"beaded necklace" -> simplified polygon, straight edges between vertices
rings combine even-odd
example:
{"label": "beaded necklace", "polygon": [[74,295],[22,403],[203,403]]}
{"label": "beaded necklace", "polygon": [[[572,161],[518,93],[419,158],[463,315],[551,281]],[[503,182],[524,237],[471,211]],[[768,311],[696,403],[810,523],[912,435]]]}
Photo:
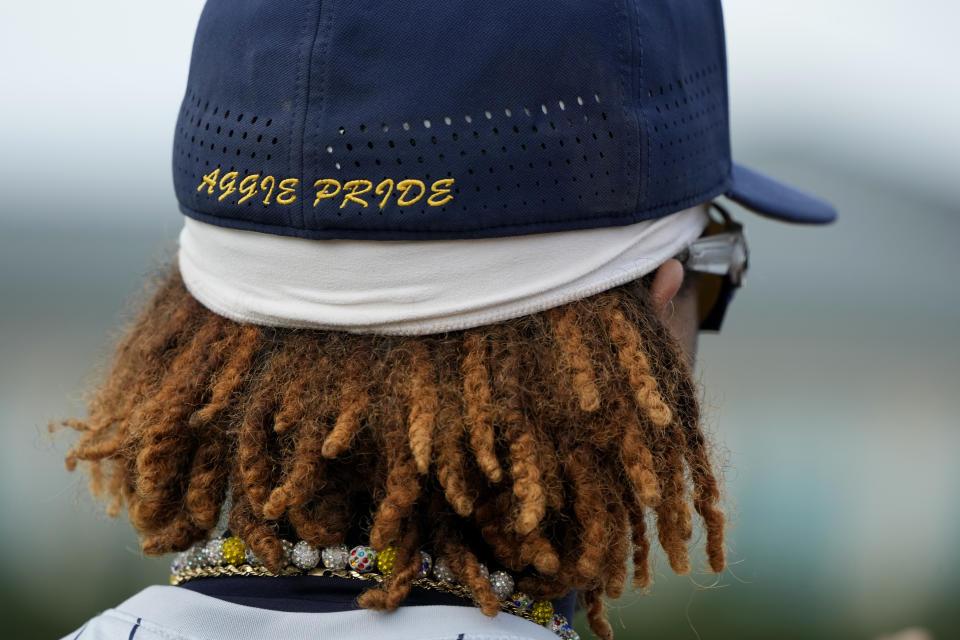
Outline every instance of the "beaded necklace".
{"label": "beaded necklace", "polygon": [[[303,539],[295,543],[282,539],[285,565],[279,574],[267,569],[238,536],[222,536],[193,546],[189,549],[176,555],[172,561],[170,583],[175,586],[196,578],[224,576],[275,576],[308,575],[359,579],[379,583],[384,582],[393,572],[397,553],[396,548],[390,547],[377,551],[371,547],[362,545],[351,548],[341,545],[320,549]],[[515,591],[515,579],[505,571],[491,572],[481,563],[481,574],[488,579],[502,611],[527,619],[547,628],[564,640],[581,640],[565,617],[555,612],[550,600],[535,600],[521,591]],[[469,590],[457,582],[444,557],[438,557],[435,562],[430,554],[420,550],[420,568],[417,577],[412,581],[414,586],[452,594],[467,599],[474,600]]]}

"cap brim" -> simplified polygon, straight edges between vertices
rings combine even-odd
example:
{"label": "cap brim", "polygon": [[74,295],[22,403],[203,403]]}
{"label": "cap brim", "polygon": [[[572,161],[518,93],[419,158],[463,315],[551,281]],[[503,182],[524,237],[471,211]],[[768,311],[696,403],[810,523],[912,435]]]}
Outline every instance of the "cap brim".
{"label": "cap brim", "polygon": [[805,224],[826,224],[834,221],[837,216],[835,208],[830,204],[738,164],[733,164],[731,183],[726,195],[733,200],[759,214],[783,221]]}

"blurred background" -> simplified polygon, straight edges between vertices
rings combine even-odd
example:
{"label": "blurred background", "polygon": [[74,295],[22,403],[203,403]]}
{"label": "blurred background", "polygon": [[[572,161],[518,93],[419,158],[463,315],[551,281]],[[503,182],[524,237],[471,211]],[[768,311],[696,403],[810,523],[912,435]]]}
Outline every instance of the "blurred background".
{"label": "blurred background", "polygon": [[[735,158],[821,195],[837,204],[841,218],[832,228],[790,228],[741,211],[752,243],[752,270],[729,315],[722,335],[702,338],[699,365],[714,437],[725,449],[731,568],[718,579],[702,571],[677,578],[660,558],[654,588],[614,603],[613,621],[618,638],[874,638],[915,626],[937,639],[960,638],[960,465],[960,273],[957,243],[960,238],[960,90],[955,67],[960,58],[960,3],[943,0],[808,0],[802,3],[726,0]],[[45,429],[49,420],[83,414],[82,395],[143,277],[172,255],[181,221],[170,184],[170,147],[201,0],[54,2],[0,4],[0,141],[0,514],[0,538],[7,553],[0,585],[5,638],[57,638],[146,585],[166,582],[168,562],[142,558],[127,519],[109,520],[87,495],[84,476],[64,472],[62,459],[70,437],[51,438]]]}

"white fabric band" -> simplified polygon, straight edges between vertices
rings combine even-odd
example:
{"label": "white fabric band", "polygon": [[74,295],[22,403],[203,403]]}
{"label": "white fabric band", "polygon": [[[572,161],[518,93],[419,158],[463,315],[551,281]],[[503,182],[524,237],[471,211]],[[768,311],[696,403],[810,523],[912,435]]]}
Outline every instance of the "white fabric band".
{"label": "white fabric band", "polygon": [[237,321],[273,326],[329,329],[360,333],[419,335],[465,329],[530,314],[583,298],[643,276],[682,250],[702,233],[708,221],[708,205],[702,205],[667,216],[631,225],[542,234],[483,239],[412,241],[312,240],[219,227],[187,218],[180,235],[179,266],[186,287],[198,301],[215,313]]}

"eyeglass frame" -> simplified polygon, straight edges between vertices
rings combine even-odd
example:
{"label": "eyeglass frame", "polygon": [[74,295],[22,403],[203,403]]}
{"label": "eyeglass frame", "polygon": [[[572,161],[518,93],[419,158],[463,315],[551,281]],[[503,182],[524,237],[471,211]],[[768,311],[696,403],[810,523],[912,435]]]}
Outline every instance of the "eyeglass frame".
{"label": "eyeglass frame", "polygon": [[[728,211],[719,204],[712,202],[709,210],[718,212],[722,220],[715,220],[712,216],[706,232],[675,256],[687,272],[719,276],[721,280],[720,288],[712,305],[705,311],[701,310],[698,330],[719,333],[727,310],[736,290],[742,286],[749,264],[749,250],[742,224],[732,218]],[[712,228],[721,230],[712,232]]]}

